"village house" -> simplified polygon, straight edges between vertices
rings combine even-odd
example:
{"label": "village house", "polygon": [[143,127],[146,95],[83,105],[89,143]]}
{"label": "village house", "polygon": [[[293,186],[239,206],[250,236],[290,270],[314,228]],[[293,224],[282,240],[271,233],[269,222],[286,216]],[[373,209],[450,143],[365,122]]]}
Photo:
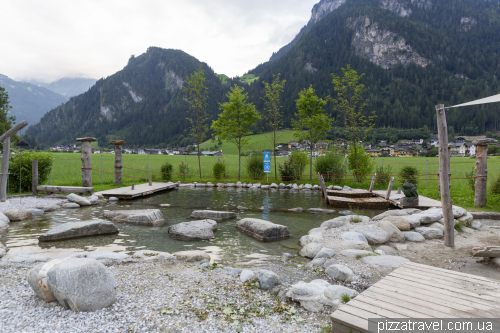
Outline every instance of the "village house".
{"label": "village house", "polygon": [[384,147],[380,149],[382,155],[383,153],[384,155],[384,153],[389,155],[390,156],[394,156],[394,147],[388,146],[386,147]]}
{"label": "village house", "polygon": [[411,151],[407,149],[403,149],[399,148],[394,150],[394,156],[403,157],[409,157],[413,156]]}
{"label": "village house", "polygon": [[381,150],[375,149],[370,149],[365,151],[368,153],[370,153],[371,157],[378,157],[382,155]]}

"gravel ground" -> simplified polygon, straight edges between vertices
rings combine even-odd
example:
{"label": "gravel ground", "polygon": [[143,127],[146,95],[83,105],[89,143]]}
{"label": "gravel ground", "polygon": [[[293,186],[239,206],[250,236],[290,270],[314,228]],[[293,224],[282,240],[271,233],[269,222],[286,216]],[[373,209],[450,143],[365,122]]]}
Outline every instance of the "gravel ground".
{"label": "gravel ground", "polygon": [[65,199],[53,198],[49,198],[35,197],[29,196],[31,197],[15,198],[10,198],[5,202],[0,204],[0,213],[8,210],[15,209],[35,208],[40,205],[48,206],[48,205],[61,203]]}
{"label": "gravel ground", "polygon": [[[274,295],[241,282],[238,276],[232,276],[213,270],[200,270],[197,264],[175,263],[156,263],[140,261],[126,264],[115,264],[108,267],[114,273],[118,288],[116,301],[111,307],[88,313],[76,313],[65,309],[57,303],[47,303],[36,297],[26,280],[27,271],[34,266],[0,263],[0,332],[257,332],[319,332],[329,324],[328,316],[332,311],[326,307],[323,312],[311,313],[301,308],[295,303],[280,303]],[[302,268],[298,262],[286,265],[280,263],[258,268],[274,270],[280,277],[284,288],[299,280],[308,281],[326,276]]]}

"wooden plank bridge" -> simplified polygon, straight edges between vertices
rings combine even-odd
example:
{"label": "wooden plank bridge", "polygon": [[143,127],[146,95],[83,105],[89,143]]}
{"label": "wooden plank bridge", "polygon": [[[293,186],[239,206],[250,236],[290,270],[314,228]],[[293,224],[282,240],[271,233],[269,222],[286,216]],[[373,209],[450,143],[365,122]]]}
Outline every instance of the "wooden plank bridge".
{"label": "wooden plank bridge", "polygon": [[138,197],[150,195],[154,193],[173,189],[177,187],[177,183],[167,182],[169,183],[158,182],[154,182],[150,184],[147,183],[143,184],[138,184],[134,186],[134,189],[130,186],[113,189],[103,191],[99,193],[106,197],[116,197],[120,199],[133,199]]}
{"label": "wooden plank bridge", "polygon": [[[334,312],[331,316],[333,332],[346,333],[368,332],[368,318],[382,319],[409,318],[500,318],[500,281],[463,273],[415,263],[408,263],[397,269]],[[498,330],[500,321],[496,319],[494,326]]]}

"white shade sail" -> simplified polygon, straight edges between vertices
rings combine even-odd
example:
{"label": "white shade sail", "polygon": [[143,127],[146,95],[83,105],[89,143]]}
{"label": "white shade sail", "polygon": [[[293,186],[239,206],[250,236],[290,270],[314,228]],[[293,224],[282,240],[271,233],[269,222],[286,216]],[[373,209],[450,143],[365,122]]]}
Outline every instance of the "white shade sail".
{"label": "white shade sail", "polygon": [[459,107],[475,105],[491,103],[498,102],[500,102],[500,94],[499,94],[497,95],[496,95],[481,99],[465,103],[448,107],[451,108],[455,108]]}

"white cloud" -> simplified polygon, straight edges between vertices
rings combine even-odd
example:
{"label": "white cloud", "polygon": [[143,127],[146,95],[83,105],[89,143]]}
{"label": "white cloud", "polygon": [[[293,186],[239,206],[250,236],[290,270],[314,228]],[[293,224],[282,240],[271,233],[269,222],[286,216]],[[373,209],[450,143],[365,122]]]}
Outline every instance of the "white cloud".
{"label": "white cloud", "polygon": [[211,66],[216,72],[234,76],[243,74],[257,65],[268,60],[271,54],[290,41],[308,21],[312,7],[319,0],[255,0],[251,1],[233,0],[191,0],[187,1],[161,0],[89,0],[81,1],[55,0],[38,1],[34,0],[3,0],[0,23],[2,51],[0,55],[0,73],[17,79],[30,78],[45,81],[52,81],[65,76],[75,76],[99,78],[111,75],[125,66],[131,54],[140,55],[150,46],[180,49]]}

